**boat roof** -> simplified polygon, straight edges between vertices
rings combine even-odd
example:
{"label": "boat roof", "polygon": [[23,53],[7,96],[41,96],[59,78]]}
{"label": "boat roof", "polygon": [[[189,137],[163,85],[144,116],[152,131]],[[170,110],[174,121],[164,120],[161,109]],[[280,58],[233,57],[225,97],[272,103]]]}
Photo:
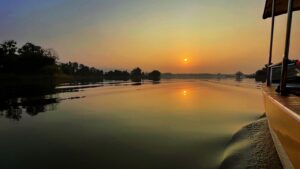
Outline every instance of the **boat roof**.
{"label": "boat roof", "polygon": [[[288,1],[290,0],[275,0],[275,16],[281,15],[287,13],[288,5]],[[265,11],[264,9],[263,19],[268,19],[266,18],[272,17],[272,6],[273,0],[266,0]],[[300,0],[293,0],[293,11],[295,11],[300,10]]]}

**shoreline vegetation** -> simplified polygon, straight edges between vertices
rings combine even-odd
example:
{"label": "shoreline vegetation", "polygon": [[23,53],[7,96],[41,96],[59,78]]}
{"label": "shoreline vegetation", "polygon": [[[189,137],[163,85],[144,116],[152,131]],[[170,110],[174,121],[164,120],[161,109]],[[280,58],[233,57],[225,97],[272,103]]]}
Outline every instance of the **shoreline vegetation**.
{"label": "shoreline vegetation", "polygon": [[17,42],[13,40],[8,40],[0,44],[0,80],[2,85],[20,84],[18,85],[27,84],[45,83],[56,84],[71,83],[94,82],[100,82],[105,80],[114,81],[125,81],[140,82],[144,80],[160,81],[162,79],[191,79],[214,78],[218,79],[231,78],[236,78],[236,80],[241,80],[244,78],[255,78],[255,80],[264,82],[266,78],[266,69],[259,70],[255,73],[251,74],[245,74],[239,71],[234,74],[224,74],[220,73],[216,74],[204,73],[190,73],[184,74],[162,73],[157,70],[155,70],[149,73],[143,71],[138,67],[129,72],[126,70],[112,70],[105,72],[100,69],[75,62],[60,63],[58,55],[53,49],[45,49],[39,46],[29,42],[18,48],[17,46]]}
{"label": "shoreline vegetation", "polygon": [[13,40],[9,40],[0,44],[0,81],[4,84],[10,84],[14,83],[23,84],[40,83],[38,82],[56,84],[65,83],[88,82],[97,82],[105,80],[114,80],[140,82],[145,79],[155,81],[160,81],[161,77],[160,71],[156,70],[149,73],[144,72],[138,67],[129,72],[126,70],[116,70],[105,72],[99,69],[75,62],[61,63],[58,62],[58,54],[52,49],[46,49],[29,42],[18,48],[17,46],[17,42]]}

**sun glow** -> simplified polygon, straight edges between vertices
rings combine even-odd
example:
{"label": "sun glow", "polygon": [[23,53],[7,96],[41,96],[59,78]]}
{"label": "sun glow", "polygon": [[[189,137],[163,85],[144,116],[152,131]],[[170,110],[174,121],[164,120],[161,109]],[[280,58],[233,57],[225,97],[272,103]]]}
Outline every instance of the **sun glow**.
{"label": "sun glow", "polygon": [[187,63],[188,61],[187,57],[186,59],[185,57],[184,62]]}

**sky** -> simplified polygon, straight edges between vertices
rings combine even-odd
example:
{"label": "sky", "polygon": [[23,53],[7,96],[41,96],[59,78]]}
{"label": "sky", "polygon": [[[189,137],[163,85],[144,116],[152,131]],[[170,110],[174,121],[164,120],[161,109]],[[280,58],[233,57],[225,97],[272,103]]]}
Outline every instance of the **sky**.
{"label": "sky", "polygon": [[[15,39],[20,46],[27,42],[31,42],[44,47],[55,49],[59,56],[59,62],[74,61],[106,70],[115,68],[130,70],[135,67],[140,66],[145,72],[157,69],[162,72],[185,73],[233,73],[237,71],[248,73],[253,73],[264,66],[268,59],[270,32],[270,19],[263,20],[262,17],[265,0],[259,0],[160,0],[55,0],[0,0],[0,41]],[[276,21],[274,48],[274,63],[280,62],[283,54],[286,19],[286,15],[281,15]],[[291,58],[296,58],[300,52],[300,48],[296,45],[300,43],[299,14],[295,12],[292,35]]]}

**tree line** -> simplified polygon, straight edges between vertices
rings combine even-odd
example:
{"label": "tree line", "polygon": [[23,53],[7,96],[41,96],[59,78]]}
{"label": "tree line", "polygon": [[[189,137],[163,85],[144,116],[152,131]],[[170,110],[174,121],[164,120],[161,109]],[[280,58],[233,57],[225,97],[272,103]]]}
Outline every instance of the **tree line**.
{"label": "tree line", "polygon": [[46,76],[65,75],[71,77],[87,77],[96,79],[115,80],[131,80],[135,82],[139,82],[143,79],[147,79],[156,81],[160,81],[161,73],[157,70],[153,71],[150,73],[145,73],[138,67],[134,69],[130,72],[122,70],[116,70],[105,72],[101,70],[94,67],[90,67],[76,62],[58,63],[59,58],[56,52],[52,49],[45,49],[42,47],[29,42],[18,48],[17,43],[15,40],[4,41],[4,42],[0,44],[0,75],[13,75],[17,76],[28,75],[41,75]]}
{"label": "tree line", "polygon": [[27,43],[20,48],[17,47],[17,42],[12,40],[10,41],[6,41],[0,44],[0,72],[3,74],[15,74],[19,75],[28,74],[50,74],[54,72],[56,68],[56,61],[58,58],[54,51],[50,49],[43,49],[42,47],[35,45],[31,43]]}
{"label": "tree line", "polygon": [[76,62],[70,62],[66,63],[59,63],[57,64],[58,70],[61,73],[72,76],[82,76],[95,77],[102,78],[103,76],[103,71],[96,68],[87,66],[82,64],[80,64]]}

